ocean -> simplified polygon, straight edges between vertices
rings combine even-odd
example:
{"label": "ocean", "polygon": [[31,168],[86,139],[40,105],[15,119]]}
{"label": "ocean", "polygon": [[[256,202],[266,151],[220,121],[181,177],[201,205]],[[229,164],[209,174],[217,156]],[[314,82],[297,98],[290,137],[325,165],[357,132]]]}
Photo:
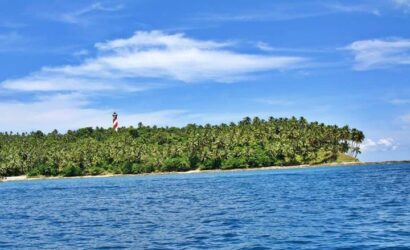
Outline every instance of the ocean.
{"label": "ocean", "polygon": [[410,249],[410,164],[393,164],[343,167],[324,167],[278,170],[260,170],[228,172],[110,177],[104,178],[81,178],[50,180],[21,181],[0,183],[0,249],[292,249]]}

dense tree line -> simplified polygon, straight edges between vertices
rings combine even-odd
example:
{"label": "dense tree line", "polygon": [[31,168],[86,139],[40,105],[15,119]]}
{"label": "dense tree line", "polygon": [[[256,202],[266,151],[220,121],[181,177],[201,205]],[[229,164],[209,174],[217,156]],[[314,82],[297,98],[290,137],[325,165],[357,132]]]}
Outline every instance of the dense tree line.
{"label": "dense tree line", "polygon": [[61,175],[65,176],[94,175],[106,173],[117,173],[130,174],[169,171],[184,171],[196,169],[223,169],[257,167],[276,165],[317,164],[337,161],[339,157],[350,154],[352,160],[360,151],[359,145],[364,140],[363,132],[347,127],[331,126],[316,122],[309,123],[303,118],[271,118],[267,120],[246,117],[238,123],[215,125],[200,125],[190,124],[182,128],[147,126],[140,124],[136,127],[120,128],[117,133],[111,129],[97,128],[84,128],[62,134],[56,131],[46,134],[40,131],[20,134],[0,133],[0,176],[9,176],[27,174],[31,176],[43,175],[48,176]]}

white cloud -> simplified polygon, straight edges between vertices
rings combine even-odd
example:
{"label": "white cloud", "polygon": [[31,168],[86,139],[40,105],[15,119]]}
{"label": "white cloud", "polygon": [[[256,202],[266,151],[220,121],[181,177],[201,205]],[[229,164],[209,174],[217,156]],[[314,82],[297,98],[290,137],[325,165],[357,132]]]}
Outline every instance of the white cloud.
{"label": "white cloud", "polygon": [[256,72],[274,70],[280,70],[297,67],[303,62],[303,58],[280,56],[270,56],[243,54],[228,49],[229,43],[219,43],[212,41],[204,41],[187,38],[182,34],[168,35],[158,31],[151,32],[137,32],[133,37],[126,39],[120,39],[95,45],[105,55],[78,66],[68,66],[49,70],[53,72],[58,72],[70,75],[95,75],[104,72],[108,76],[114,77],[119,75],[125,77],[147,77],[172,79],[186,82],[205,81],[211,81],[228,82]]}
{"label": "white cloud", "polygon": [[21,49],[21,45],[24,43],[24,39],[21,35],[16,32],[9,32],[7,33],[0,33],[0,52],[6,52],[15,51]]}
{"label": "white cloud", "polygon": [[26,91],[80,91],[84,92],[99,91],[112,91],[116,90],[131,91],[140,91],[149,88],[142,85],[137,86],[129,84],[119,79],[115,82],[103,78],[95,77],[81,77],[75,76],[67,77],[62,74],[47,74],[44,72],[40,72],[23,78],[5,80],[0,84],[3,88],[11,90]]}
{"label": "white cloud", "polygon": [[335,2],[337,3],[324,3],[324,4],[328,9],[333,11],[337,13],[363,13],[370,14],[378,16],[380,15],[380,12],[378,4],[368,4],[348,5],[342,4]]}
{"label": "white cloud", "polygon": [[[21,91],[29,92],[35,100],[23,101],[0,101],[0,112],[10,114],[0,119],[0,127],[2,131],[29,131],[39,129],[49,131],[55,128],[61,130],[74,129],[86,126],[99,126],[110,127],[112,109],[97,107],[90,101],[98,95],[112,94],[120,91],[127,92],[144,90],[178,82],[199,82],[204,81],[225,82],[252,77],[254,73],[276,70],[284,70],[299,67],[307,60],[297,57],[292,57],[242,53],[235,51],[234,43],[226,42],[221,42],[193,39],[181,34],[168,34],[158,31],[151,32],[138,32],[130,38],[113,40],[95,44],[97,56],[87,58],[77,65],[65,65],[58,67],[45,67],[38,71],[23,77],[12,79],[7,79],[0,83],[0,89],[5,95],[10,100]],[[146,124],[163,126],[168,125],[174,125],[179,126],[194,122],[199,123],[214,123],[236,121],[248,114],[208,114],[194,113],[183,110],[162,110],[146,113],[128,113],[123,110],[116,110],[120,115],[120,125],[135,125],[140,121]],[[79,55],[86,56],[89,51],[79,51]]]}
{"label": "white cloud", "polygon": [[58,19],[63,22],[71,23],[74,24],[78,24],[84,21],[84,16],[93,12],[112,12],[117,11],[122,9],[123,7],[122,5],[110,6],[105,6],[99,2],[96,2],[89,6],[87,6],[81,9],[71,12],[62,14]]}
{"label": "white cloud", "polygon": [[265,42],[259,41],[254,44],[254,46],[257,48],[262,51],[271,52],[276,52],[305,53],[325,53],[332,52],[335,50],[333,49],[323,48],[319,49],[315,48],[295,48],[277,47],[273,47],[267,43]]}
{"label": "white cloud", "polygon": [[57,129],[62,132],[72,129],[73,130],[84,127],[111,127],[111,115],[115,110],[119,115],[119,119],[120,127],[125,126],[135,126],[140,122],[146,125],[169,126],[184,126],[189,123],[204,124],[209,123],[213,124],[237,122],[246,116],[254,115],[252,116],[268,117],[266,113],[206,113],[197,113],[186,110],[173,109],[134,113],[125,111],[120,109],[116,110],[108,108],[90,108],[89,96],[77,93],[65,94],[42,95],[38,97],[33,101],[28,102],[14,101],[0,101],[0,112],[7,115],[0,119],[0,132],[12,131],[15,132],[26,132],[40,130],[47,132]]}
{"label": "white cloud", "polygon": [[9,79],[1,83],[2,88],[25,91],[65,91],[69,90],[82,91],[109,90],[119,89],[128,90],[136,89],[137,90],[146,89],[148,85],[141,85],[141,78],[147,78],[173,80],[188,82],[213,81],[218,82],[232,82],[249,76],[258,72],[290,69],[302,66],[306,60],[300,57],[247,54],[236,52],[232,49],[232,44],[223,42],[206,41],[189,38],[182,34],[166,34],[160,31],[138,32],[132,37],[125,39],[119,39],[96,44],[99,56],[86,59],[80,65],[66,65],[59,67],[47,67],[29,76],[17,79]]}
{"label": "white cloud", "polygon": [[[0,126],[2,131],[21,131],[42,129],[47,130],[51,130],[55,128],[62,129],[69,129],[71,126],[74,127],[80,123],[83,125],[88,125],[91,118],[90,113],[96,113],[95,110],[81,109],[87,102],[85,98],[77,94],[73,95],[66,95],[44,96],[32,102],[6,102],[4,101],[0,102],[0,111],[4,114],[9,114],[5,118],[0,120]],[[97,111],[99,114],[101,111]]]}
{"label": "white cloud", "polygon": [[392,0],[394,4],[395,2],[396,6],[401,7],[410,8],[410,0]]}
{"label": "white cloud", "polygon": [[[0,125],[1,131],[11,131],[20,132],[37,130],[50,131],[56,128],[61,131],[65,131],[69,129],[76,129],[89,126],[93,127],[98,126],[107,127],[111,127],[111,115],[114,110],[108,109],[97,109],[88,107],[89,104],[88,97],[77,93],[72,94],[62,94],[41,96],[32,102],[0,102],[0,113],[9,114],[0,120]],[[132,114],[124,112],[119,112],[120,116],[120,126],[128,126],[132,125],[136,126],[140,122],[149,125],[160,125],[179,124],[180,119],[187,112],[182,110],[162,110],[153,112]]]}
{"label": "white cloud", "polygon": [[87,56],[89,54],[88,50],[82,49],[83,50],[76,51],[74,54],[74,56],[79,57]]}
{"label": "white cloud", "polygon": [[390,104],[397,105],[401,105],[410,104],[410,99],[405,99],[395,98],[397,99],[393,99],[389,101]]}
{"label": "white cloud", "polygon": [[141,31],[135,33],[132,37],[124,39],[118,39],[106,42],[98,43],[94,46],[103,51],[107,51],[128,52],[142,50],[145,48],[163,48],[163,47],[176,50],[181,49],[193,48],[200,49],[215,49],[225,47],[233,44],[229,43],[225,43],[210,41],[204,41],[187,38],[184,34],[179,33],[172,35],[166,34],[160,31],[153,31],[149,32]]}
{"label": "white cloud", "polygon": [[12,29],[17,29],[26,27],[27,25],[23,23],[14,21],[0,21],[0,26],[1,28]]}
{"label": "white cloud", "polygon": [[264,42],[257,42],[256,45],[256,47],[263,51],[269,51],[267,52],[275,51],[275,48],[272,47],[268,44]]}
{"label": "white cloud", "polygon": [[9,33],[6,33],[0,34],[0,44],[14,42],[15,40],[20,38],[20,37],[17,33],[13,32]]}
{"label": "white cloud", "polygon": [[295,104],[295,102],[291,100],[283,98],[257,98],[253,100],[255,101],[255,102],[269,105],[282,106],[287,105],[291,105]]}
{"label": "white cloud", "polygon": [[377,140],[371,139],[366,139],[362,145],[361,146],[361,150],[364,152],[385,151],[392,151],[397,150],[398,146],[399,146],[395,141],[393,138],[382,138]]}
{"label": "white cloud", "polygon": [[277,21],[285,21],[299,19],[303,19],[321,16],[329,14],[329,11],[309,11],[311,12],[293,11],[273,9],[270,11],[265,10],[261,11],[257,11],[245,13],[234,13],[236,14],[228,13],[206,13],[202,15],[197,15],[191,19],[195,21],[218,22],[254,22]]}
{"label": "white cloud", "polygon": [[390,67],[396,65],[410,65],[410,39],[398,39],[382,39],[366,40],[358,41],[354,42],[347,47],[347,49],[351,50],[354,55],[355,62],[354,69],[359,70],[366,70],[373,69]]}
{"label": "white cloud", "polygon": [[264,6],[263,9],[255,9],[251,5],[249,10],[241,12],[209,13],[197,14],[191,19],[195,21],[220,22],[255,22],[278,21],[286,21],[298,19],[304,19],[336,14],[350,14],[354,13],[375,15],[379,16],[381,4],[376,3],[354,4],[342,4],[337,1],[285,1],[281,3],[276,3]]}
{"label": "white cloud", "polygon": [[410,123],[410,114],[405,114],[407,115],[404,115],[400,117],[402,121],[407,122],[405,123]]}

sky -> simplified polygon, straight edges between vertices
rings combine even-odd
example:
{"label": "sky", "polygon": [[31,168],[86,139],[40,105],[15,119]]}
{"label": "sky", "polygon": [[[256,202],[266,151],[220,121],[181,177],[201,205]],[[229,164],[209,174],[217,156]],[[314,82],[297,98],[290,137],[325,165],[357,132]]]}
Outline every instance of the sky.
{"label": "sky", "polygon": [[304,117],[309,120],[361,129],[366,136],[360,157],[364,161],[405,160],[410,158],[410,0],[335,1],[331,0],[293,1],[257,1],[229,0],[185,1],[179,0],[53,1],[0,0],[0,113],[0,131],[19,132],[41,130],[48,132],[56,128],[62,132],[87,126],[111,127],[112,113],[117,111],[120,126],[135,126],[140,122],[147,125],[168,126],[183,126],[189,123],[214,124],[236,122],[245,117]]}

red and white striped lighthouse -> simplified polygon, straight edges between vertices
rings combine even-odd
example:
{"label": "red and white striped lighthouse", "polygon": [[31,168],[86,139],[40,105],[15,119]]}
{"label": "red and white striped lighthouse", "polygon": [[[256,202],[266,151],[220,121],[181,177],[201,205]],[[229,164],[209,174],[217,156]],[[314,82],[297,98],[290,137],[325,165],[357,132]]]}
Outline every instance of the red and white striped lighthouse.
{"label": "red and white striped lighthouse", "polygon": [[113,129],[116,131],[118,131],[118,116],[116,112],[114,112],[112,116],[113,116]]}

